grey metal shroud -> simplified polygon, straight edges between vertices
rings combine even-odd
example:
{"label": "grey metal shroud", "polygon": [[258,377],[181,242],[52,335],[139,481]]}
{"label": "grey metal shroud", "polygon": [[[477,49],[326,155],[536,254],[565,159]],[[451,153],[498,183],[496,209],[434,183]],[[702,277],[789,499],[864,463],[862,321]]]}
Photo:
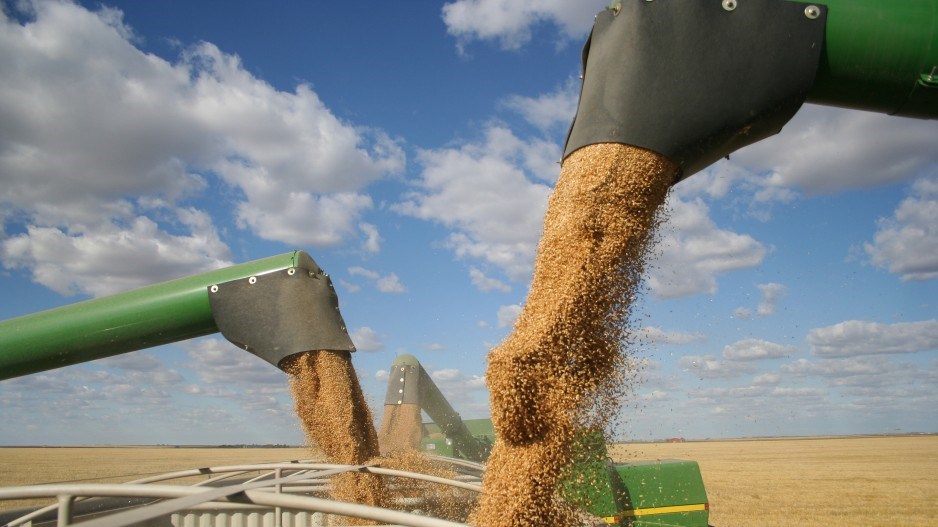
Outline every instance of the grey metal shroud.
{"label": "grey metal shroud", "polygon": [[223,336],[236,345],[278,367],[283,359],[294,354],[312,350],[355,351],[355,347],[348,333],[339,309],[338,299],[330,278],[319,267],[308,254],[300,252],[296,267],[209,286],[209,298],[215,322]]}
{"label": "grey metal shroud", "polygon": [[737,149],[778,133],[803,103],[815,79],[824,39],[827,8],[821,4],[806,12],[810,4],[776,0],[723,1],[719,0],[625,0],[598,14],[583,51],[583,81],[578,110],[565,144],[564,158],[583,146],[610,141],[640,147],[662,154],[680,165],[680,180],[704,168]]}

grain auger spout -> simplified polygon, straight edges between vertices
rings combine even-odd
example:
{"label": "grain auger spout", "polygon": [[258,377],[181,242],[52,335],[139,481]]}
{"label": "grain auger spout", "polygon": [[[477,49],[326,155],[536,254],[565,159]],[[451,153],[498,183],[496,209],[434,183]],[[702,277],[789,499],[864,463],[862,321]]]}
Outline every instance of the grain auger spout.
{"label": "grain auger spout", "polygon": [[90,300],[0,322],[0,380],[11,378],[220,332],[232,343],[279,368],[286,357],[309,350],[355,351],[339,310],[338,300],[330,279],[306,252],[294,251],[283,254],[109,296]]}
{"label": "grain auger spout", "polygon": [[484,461],[488,456],[491,449],[491,440],[474,436],[460,416],[452,407],[417,359],[413,355],[405,354],[397,357],[391,367],[385,401],[384,416],[379,437],[382,441],[382,449],[413,448],[419,446],[422,435],[422,427],[420,421],[420,410],[424,411],[440,429],[448,441],[452,444],[455,456],[478,462]]}
{"label": "grain auger spout", "polygon": [[565,144],[564,158],[583,146],[599,143],[620,143],[643,148],[663,155],[680,165],[679,181],[743,147],[778,133],[805,101],[923,119],[938,119],[938,0],[821,0],[817,2],[795,2],[784,0],[614,0],[597,18],[583,52],[583,81],[577,114]]}

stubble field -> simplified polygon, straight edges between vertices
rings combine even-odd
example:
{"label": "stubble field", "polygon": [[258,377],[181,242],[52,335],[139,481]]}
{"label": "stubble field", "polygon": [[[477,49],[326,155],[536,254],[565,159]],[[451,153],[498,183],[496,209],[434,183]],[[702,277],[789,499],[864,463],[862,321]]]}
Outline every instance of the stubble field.
{"label": "stubble field", "polygon": [[813,438],[740,441],[721,441],[617,445],[610,448],[610,454],[616,462],[637,459],[690,459],[698,461],[711,505],[711,524],[717,527],[794,527],[811,526],[838,527],[879,526],[926,527],[938,525],[938,436],[897,436],[888,437]]}
{"label": "stubble field", "polygon": [[[717,527],[855,527],[861,525],[886,525],[921,527],[938,525],[938,436],[901,436],[887,437],[820,438],[627,444],[610,446],[610,456],[617,461],[644,459],[693,459],[699,462],[711,505],[711,524]],[[128,481],[150,474],[188,468],[315,458],[317,454],[304,449],[250,449],[123,447],[115,448],[0,448],[0,486],[79,481],[100,483]],[[0,502],[2,510],[15,504]]]}

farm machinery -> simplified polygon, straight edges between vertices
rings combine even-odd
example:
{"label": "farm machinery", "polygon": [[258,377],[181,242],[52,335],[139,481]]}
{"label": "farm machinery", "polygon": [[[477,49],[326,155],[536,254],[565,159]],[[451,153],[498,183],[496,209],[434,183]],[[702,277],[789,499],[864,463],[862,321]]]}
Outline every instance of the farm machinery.
{"label": "farm machinery", "polygon": [[[0,519],[8,526],[82,523],[85,527],[127,525],[190,525],[206,521],[266,525],[295,524],[322,524],[326,515],[346,515],[401,525],[452,526],[457,523],[387,509],[326,500],[329,476],[354,471],[438,485],[470,504],[479,491],[484,463],[495,439],[490,419],[462,420],[415,357],[403,354],[391,365],[385,407],[413,405],[433,419],[418,430],[419,448],[436,464],[451,468],[452,479],[377,466],[328,465],[304,459],[272,464],[201,468],[174,472],[117,485],[67,484],[0,489],[0,500],[36,497],[56,497],[57,503],[40,509],[1,514]],[[290,355],[310,350],[354,351],[331,280],[306,252],[293,252],[0,322],[0,378],[10,378],[219,332],[235,345],[278,367]],[[565,494],[588,505],[596,516],[617,522],[623,514],[641,515],[703,513],[703,521],[685,525],[706,525],[706,497],[695,462],[661,462],[616,466],[605,463],[605,445],[600,439],[583,452],[583,463],[573,476],[607,492],[582,492],[576,483],[566,483]],[[622,480],[658,489],[658,481],[673,481],[675,471],[685,471],[680,488],[693,487],[693,492],[684,492],[693,503],[653,507],[647,492],[628,491]],[[188,487],[165,483],[192,476],[208,478]],[[418,510],[424,503],[411,497],[403,506]]]}
{"label": "farm machinery", "polygon": [[[821,0],[814,2],[772,0],[615,0],[599,14],[583,51],[583,80],[577,112],[564,145],[564,157],[589,144],[616,142],[655,151],[679,164],[681,180],[739,149],[778,133],[805,102],[925,119],[938,119],[938,0]],[[0,380],[21,376],[219,332],[234,344],[279,368],[285,358],[309,350],[354,351],[329,277],[305,252],[294,252],[0,322]],[[444,454],[458,476],[450,479],[400,473],[375,466],[335,466],[303,461],[259,466],[202,468],[116,486],[68,485],[0,489],[0,499],[49,496],[59,499],[52,507],[3,520],[10,525],[70,524],[80,516],[78,502],[89,495],[120,497],[117,503],[89,512],[88,527],[119,525],[187,525],[202,521],[272,525],[319,522],[309,514],[337,514],[405,525],[438,526],[459,524],[416,514],[334,502],[322,498],[328,476],[353,470],[435,482],[471,495],[480,491],[479,477],[494,437],[490,421],[461,420],[415,358],[403,355],[394,365],[402,374],[390,376],[387,405],[416,404],[435,421],[422,430],[421,450]],[[707,500],[696,463],[660,461],[613,465],[606,461],[604,444],[585,438],[582,459],[562,485],[562,494],[608,524],[694,526],[707,524]],[[190,487],[161,485],[165,478],[206,475],[205,483]],[[243,475],[259,471],[263,473],[247,480]],[[53,510],[55,520],[42,519]]]}

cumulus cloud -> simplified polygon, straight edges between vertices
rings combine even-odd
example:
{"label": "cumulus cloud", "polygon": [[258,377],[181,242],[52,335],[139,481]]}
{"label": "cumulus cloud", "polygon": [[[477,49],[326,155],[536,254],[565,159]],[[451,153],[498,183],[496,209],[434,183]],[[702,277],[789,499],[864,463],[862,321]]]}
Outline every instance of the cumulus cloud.
{"label": "cumulus cloud", "polygon": [[663,227],[660,241],[656,249],[660,253],[646,272],[649,288],[658,298],[667,299],[702,293],[714,294],[717,289],[716,275],[736,270],[755,267],[761,263],[766,253],[765,247],[751,236],[720,229],[709,216],[709,208],[701,198],[685,201],[672,195],[666,203],[669,218]]}
{"label": "cumulus cloud", "polygon": [[[916,402],[908,395],[914,392],[934,399],[935,367],[923,370],[922,365],[909,362],[899,361],[894,357],[878,356],[858,356],[842,358],[827,358],[816,360],[801,359],[782,366],[780,371],[792,377],[809,380],[814,377],[824,379],[829,387],[851,397],[859,397],[863,399],[853,399],[849,404],[859,409],[884,406],[902,408],[908,408],[922,403],[921,398]],[[902,379],[902,383],[897,383],[895,379]],[[925,407],[933,408],[933,403]]]}
{"label": "cumulus cloud", "polygon": [[[138,268],[135,276],[104,285],[90,284],[82,273],[70,282],[49,278],[49,270],[40,268],[71,257],[78,267],[97,266],[99,282],[129,272],[123,261],[168,258],[166,265],[189,275],[229,258],[228,248],[215,233],[211,217],[180,203],[203,192],[215,176],[237,190],[228,196],[238,224],[262,238],[294,244],[331,245],[357,235],[360,215],[373,204],[362,188],[376,179],[402,170],[405,160],[399,143],[380,131],[345,122],[332,113],[306,84],[291,92],[279,91],[247,71],[238,58],[204,42],[186,49],[174,63],[137,49],[118,9],[91,11],[69,2],[52,1],[27,4],[32,11],[28,17],[0,17],[0,148],[0,206],[5,230],[17,236],[4,250],[3,265],[40,270],[37,280],[57,290],[97,294],[164,277],[167,271]],[[159,214],[167,209],[177,216],[202,214],[191,236],[181,235],[172,223],[166,224]],[[108,258],[102,254],[122,247],[122,258]],[[162,201],[159,211],[147,206]]]}
{"label": "cumulus cloud", "polygon": [[938,122],[926,120],[896,117],[861,111],[806,105],[786,126],[780,134],[739,151],[732,156],[732,162],[751,172],[768,175],[763,179],[764,190],[778,190],[795,189],[811,194],[833,192],[846,189],[860,188],[912,179],[938,171],[938,153],[934,139],[938,134]]}
{"label": "cumulus cloud", "polygon": [[[375,271],[358,266],[348,268],[348,273],[352,276],[360,276],[372,282],[377,290],[383,293],[405,293],[407,289],[395,273],[391,273],[383,275]],[[354,292],[361,288],[356,285],[343,282]]]}
{"label": "cumulus cloud", "polygon": [[[493,125],[486,130],[483,142],[435,150],[422,150],[418,155],[418,161],[422,167],[421,176],[415,183],[417,190],[408,193],[403,201],[392,207],[399,213],[442,224],[453,230],[446,243],[461,258],[477,259],[501,269],[513,281],[529,280],[533,267],[533,260],[551,187],[537,180],[551,180],[559,169],[554,164],[551,173],[545,173],[543,167],[559,159],[559,146],[552,142],[536,139],[526,141],[518,138],[509,129]],[[549,163],[545,163],[546,150],[552,152]]]}
{"label": "cumulus cloud", "polygon": [[470,396],[472,392],[483,392],[486,388],[484,376],[476,375],[467,375],[459,369],[449,368],[444,368],[430,372],[430,376],[443,394],[452,405],[457,402],[465,403],[471,400]]}
{"label": "cumulus cloud", "polygon": [[189,230],[189,234],[171,234],[161,229],[157,223],[145,216],[134,217],[128,226],[110,222],[93,229],[28,226],[25,233],[0,241],[0,257],[5,267],[29,269],[34,281],[64,295],[83,294],[102,296],[199,272],[211,270],[231,265],[229,249],[221,240],[209,217],[203,212],[193,209],[176,209],[179,224]]}
{"label": "cumulus cloud", "polygon": [[482,271],[474,267],[470,269],[470,278],[472,282],[480,291],[487,292],[491,291],[506,292],[511,292],[511,286],[497,279],[486,276]]}
{"label": "cumulus cloud", "polygon": [[659,327],[649,326],[645,326],[639,332],[639,338],[643,341],[652,344],[661,344],[684,345],[706,341],[706,335],[699,332],[690,333],[675,331],[665,331]]}
{"label": "cumulus cloud", "polygon": [[887,324],[865,321],[852,320],[826,327],[812,329],[807,338],[814,355],[821,357],[847,357],[861,355],[911,353],[933,351],[938,350],[938,320],[933,319],[924,321]]}
{"label": "cumulus cloud", "polygon": [[520,314],[523,306],[515,304],[513,305],[508,305],[500,306],[497,312],[497,328],[505,328],[512,327]]}
{"label": "cumulus cloud", "polygon": [[786,358],[798,352],[798,348],[794,346],[788,346],[758,339],[743,339],[732,344],[725,346],[722,355],[726,360],[741,361],[745,361],[780,358]]}
{"label": "cumulus cloud", "polygon": [[280,370],[260,358],[237,347],[222,338],[213,337],[183,342],[179,345],[188,350],[189,365],[196,373],[201,381],[208,385],[222,385],[239,393],[284,392],[286,384],[285,374]]}
{"label": "cumulus cloud", "polygon": [[774,315],[776,312],[778,302],[785,293],[787,288],[784,285],[776,283],[770,283],[766,284],[760,284],[757,286],[760,291],[762,296],[761,301],[757,308],[757,314],[762,317]]}
{"label": "cumulus cloud", "polygon": [[756,371],[755,367],[745,362],[720,360],[710,354],[704,355],[688,355],[681,357],[678,361],[678,365],[681,369],[694,375],[702,379],[719,379],[734,378],[746,374],[751,374]]}
{"label": "cumulus cloud", "polygon": [[503,102],[504,106],[520,114],[527,121],[543,132],[549,132],[560,126],[568,128],[576,113],[578,103],[580,82],[571,78],[563,85],[554,91],[534,97],[528,97],[516,95],[509,97]]}
{"label": "cumulus cloud", "polygon": [[442,17],[449,33],[457,38],[461,50],[467,42],[474,40],[497,40],[503,49],[518,49],[530,40],[532,28],[537,24],[546,23],[554,24],[560,31],[560,39],[565,40],[585,36],[592,26],[593,16],[607,4],[606,0],[590,0],[586,2],[572,2],[565,0],[456,0],[443,6]]}
{"label": "cumulus cloud", "polygon": [[383,240],[378,231],[377,227],[372,224],[361,222],[358,227],[365,236],[365,238],[362,244],[362,249],[369,253],[376,253],[380,252],[380,245]]}
{"label": "cumulus cloud", "polygon": [[875,374],[885,370],[883,361],[872,361],[865,357],[858,358],[812,360],[802,358],[781,366],[781,371],[794,375],[803,376],[843,377]]}
{"label": "cumulus cloud", "polygon": [[752,381],[754,385],[775,385],[779,383],[782,378],[780,374],[774,373],[766,373],[755,376]]}
{"label": "cumulus cloud", "polygon": [[384,346],[381,335],[371,328],[367,327],[361,327],[350,332],[350,336],[358,351],[367,352],[374,352],[382,350]]}
{"label": "cumulus cloud", "polygon": [[911,196],[903,200],[890,218],[880,218],[873,242],[864,244],[864,250],[869,257],[872,264],[900,276],[902,281],[918,281],[932,279],[938,277],[938,177],[920,179],[913,184]]}

